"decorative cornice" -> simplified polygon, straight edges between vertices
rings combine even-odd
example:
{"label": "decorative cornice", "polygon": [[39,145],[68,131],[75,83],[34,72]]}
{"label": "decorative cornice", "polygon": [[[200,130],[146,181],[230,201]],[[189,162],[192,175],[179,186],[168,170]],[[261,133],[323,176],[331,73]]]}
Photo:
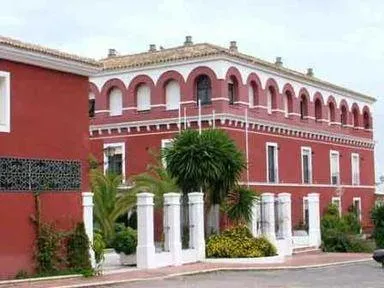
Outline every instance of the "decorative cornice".
{"label": "decorative cornice", "polygon": [[84,76],[93,76],[102,69],[98,66],[73,60],[56,57],[48,54],[44,54],[13,47],[2,45],[0,45],[0,58],[8,60],[27,64],[59,71],[61,71]]}
{"label": "decorative cornice", "polygon": [[[250,118],[248,121],[248,127],[257,131],[269,133],[276,133],[293,137],[297,137],[322,141],[326,141],[373,149],[375,144],[374,141],[364,138],[347,135],[342,135],[324,131],[280,123],[276,123],[265,120]],[[173,124],[179,127],[179,118],[168,118],[166,119],[147,120],[107,124],[95,125],[90,126],[90,136],[103,135],[103,131],[107,131],[107,134],[112,134],[112,130],[116,130],[121,131],[125,129],[129,134],[133,128],[140,132],[143,129],[150,131],[152,126],[153,128],[160,131],[160,127],[165,127],[168,131]],[[223,113],[215,114],[215,120],[220,121],[221,125],[227,124],[231,126],[244,128],[246,123],[244,117]],[[198,123],[198,116],[187,116],[187,123],[184,123],[184,117],[181,118],[182,127],[186,126],[191,128],[191,123]],[[212,114],[207,115],[202,115],[201,120],[212,125]]]}

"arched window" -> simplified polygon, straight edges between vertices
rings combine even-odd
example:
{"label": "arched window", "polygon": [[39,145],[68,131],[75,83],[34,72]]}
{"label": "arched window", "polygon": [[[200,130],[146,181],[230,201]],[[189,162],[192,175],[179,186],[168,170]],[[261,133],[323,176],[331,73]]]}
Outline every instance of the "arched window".
{"label": "arched window", "polygon": [[228,83],[228,92],[229,104],[232,105],[237,101],[238,93],[238,82],[236,78],[232,76],[229,80]]}
{"label": "arched window", "polygon": [[308,115],[308,103],[307,99],[305,95],[301,95],[300,102],[300,111],[301,119],[305,119]]}
{"label": "arched window", "polygon": [[292,95],[290,91],[286,91],[283,96],[283,101],[284,107],[285,117],[289,117],[289,113],[291,113],[293,108],[292,99]]}
{"label": "arched window", "polygon": [[179,109],[180,101],[180,87],[179,83],[175,80],[171,80],[166,84],[165,88],[166,102],[166,109],[168,110]]}
{"label": "arched window", "polygon": [[356,127],[360,126],[359,125],[359,113],[357,109],[355,107],[352,111],[353,122],[353,126]]}
{"label": "arched window", "polygon": [[320,100],[318,99],[316,99],[315,102],[315,117],[316,121],[318,121],[322,119],[322,104]]}
{"label": "arched window", "polygon": [[200,100],[201,105],[208,104],[210,104],[212,95],[211,94],[211,83],[210,78],[206,75],[201,75],[197,78],[196,83],[196,97],[199,101]]}
{"label": "arched window", "polygon": [[122,115],[122,94],[121,90],[117,88],[114,88],[110,91],[109,96],[109,106],[110,116],[115,116]]}
{"label": "arched window", "polygon": [[333,102],[329,102],[328,107],[328,119],[330,123],[335,122],[335,106]]}
{"label": "arched window", "polygon": [[151,108],[151,95],[150,88],[148,85],[142,84],[138,86],[136,91],[137,107],[137,111],[143,111],[150,110]]}
{"label": "arched window", "polygon": [[251,81],[248,87],[249,106],[250,107],[258,106],[259,102],[258,89],[257,83],[256,85],[255,81]]}
{"label": "arched window", "polygon": [[270,115],[272,112],[272,108],[273,110],[276,106],[276,95],[275,90],[271,85],[267,90],[267,111]]}
{"label": "arched window", "polygon": [[341,106],[341,110],[340,121],[342,126],[347,125],[347,109],[345,105],[343,105]]}
{"label": "arched window", "polygon": [[371,128],[370,119],[369,113],[366,111],[364,111],[363,116],[364,125],[364,129],[369,129]]}
{"label": "arched window", "polygon": [[95,115],[95,94],[91,92],[89,95],[89,101],[88,105],[89,103],[88,109],[89,107],[89,117],[93,118]]}

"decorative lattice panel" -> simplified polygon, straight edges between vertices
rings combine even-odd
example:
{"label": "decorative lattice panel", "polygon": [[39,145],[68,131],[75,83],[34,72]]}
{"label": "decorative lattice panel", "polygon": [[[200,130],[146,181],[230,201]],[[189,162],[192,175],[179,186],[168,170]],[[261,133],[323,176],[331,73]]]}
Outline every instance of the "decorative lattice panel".
{"label": "decorative lattice panel", "polygon": [[0,190],[35,191],[54,190],[58,191],[75,190],[79,190],[81,183],[81,166],[79,161],[46,160],[40,159],[8,158],[0,158]]}

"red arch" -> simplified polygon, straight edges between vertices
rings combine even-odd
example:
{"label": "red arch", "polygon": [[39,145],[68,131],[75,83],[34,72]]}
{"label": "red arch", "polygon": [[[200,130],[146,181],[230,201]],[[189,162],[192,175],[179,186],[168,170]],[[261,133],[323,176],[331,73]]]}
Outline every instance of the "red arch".
{"label": "red arch", "polygon": [[280,93],[279,87],[275,79],[271,78],[269,78],[266,82],[265,86],[265,90],[266,90],[272,86],[275,91],[276,95]]}
{"label": "red arch", "polygon": [[228,69],[226,74],[225,79],[227,82],[229,81],[231,77],[235,77],[238,82],[239,85],[243,85],[243,80],[241,74],[237,68],[232,66]]}
{"label": "red arch", "polygon": [[[169,81],[173,80],[177,81],[180,86],[181,97],[182,96],[184,96],[186,91],[185,82],[184,77],[178,72],[174,70],[170,70],[161,74],[161,75],[157,81],[156,85],[156,89],[157,93],[156,94],[160,95],[160,97],[162,104],[166,104],[165,86],[167,85]],[[180,99],[180,101],[184,101],[186,99]]]}
{"label": "red arch", "polygon": [[[339,106],[340,114],[340,123],[343,125],[348,125],[349,119],[349,109],[348,104],[345,99],[342,99]],[[343,109],[343,108],[345,108],[345,115]]]}
{"label": "red arch", "polygon": [[136,96],[136,91],[139,85],[144,84],[149,86],[151,95],[151,104],[158,104],[160,103],[156,103],[152,100],[156,100],[153,97],[155,90],[155,85],[153,81],[148,75],[143,74],[139,75],[138,75],[132,79],[128,87],[128,105],[131,106],[135,106],[137,105]]}
{"label": "red arch", "polygon": [[314,102],[318,99],[320,100],[322,105],[324,106],[324,100],[322,94],[320,92],[316,92],[314,95],[313,102],[316,103]]}
{"label": "red arch", "polygon": [[269,78],[266,82],[265,87],[265,93],[264,93],[266,96],[266,103],[268,103],[267,97],[267,93],[269,89],[270,90],[272,98],[271,101],[272,107],[270,108],[274,109],[278,109],[280,108],[278,103],[279,97],[278,99],[279,91],[279,87],[277,83],[273,78]]}
{"label": "red arch", "polygon": [[[335,122],[336,120],[336,111],[337,107],[335,98],[331,95],[330,95],[327,100],[328,114],[329,112],[328,118],[330,122]],[[331,109],[332,106],[332,111]]]}
{"label": "red arch", "polygon": [[360,114],[359,105],[358,107],[357,103],[353,103],[351,107],[351,113],[353,117],[353,121],[352,125],[355,127],[359,127],[360,123]]}
{"label": "red arch", "polygon": [[327,102],[328,106],[331,101],[333,103],[335,108],[337,108],[336,102],[335,98],[331,95],[330,95],[327,100]]}
{"label": "red arch", "polygon": [[344,99],[342,99],[339,105],[339,109],[341,110],[344,105],[347,110],[348,113],[350,111],[349,108],[347,101]]}
{"label": "red arch", "polygon": [[[257,90],[254,91],[255,95],[254,96],[253,102],[254,106],[257,106],[264,102],[264,98],[263,101],[261,98],[263,94],[262,93],[262,87],[260,79],[256,73],[253,72],[249,74],[247,78],[247,85],[253,85],[253,88],[255,88],[255,84],[257,89]],[[248,100],[249,102],[249,99]]]}
{"label": "red arch", "polygon": [[370,110],[368,106],[364,106],[362,110],[363,120],[363,127],[366,129],[372,129],[372,118]]}
{"label": "red arch", "polygon": [[210,68],[206,66],[200,66],[195,68],[189,73],[186,84],[186,86],[187,91],[193,91],[193,93],[187,93],[188,101],[196,101],[196,87],[195,82],[197,77],[201,75],[207,75],[209,78],[211,82],[212,95],[212,99],[218,97],[220,90],[218,81],[217,76],[214,71]]}
{"label": "red arch", "polygon": [[[109,93],[113,88],[117,88],[118,89],[122,92],[123,102],[123,107],[126,107],[126,100],[125,100],[127,92],[125,85],[122,80],[115,78],[113,78],[104,83],[100,93],[100,102],[98,106],[98,103],[96,109],[107,110],[108,110],[108,99]],[[98,102],[97,100],[96,103]]]}
{"label": "red arch", "polygon": [[282,92],[283,94],[287,92],[289,92],[290,93],[292,97],[296,97],[296,95],[294,91],[293,87],[290,83],[286,83],[283,88]]}

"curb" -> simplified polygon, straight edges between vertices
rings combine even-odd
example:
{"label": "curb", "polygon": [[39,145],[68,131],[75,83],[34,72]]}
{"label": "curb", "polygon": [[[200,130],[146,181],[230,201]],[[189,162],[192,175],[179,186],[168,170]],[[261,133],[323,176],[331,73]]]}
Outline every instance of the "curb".
{"label": "curb", "polygon": [[0,281],[0,287],[7,284],[15,284],[31,282],[38,282],[43,281],[58,280],[74,278],[80,278],[84,276],[80,274],[70,274],[68,275],[64,275],[52,276],[42,277],[30,278],[22,279],[6,280]]}
{"label": "curb", "polygon": [[285,266],[275,267],[271,266],[263,267],[221,267],[178,273],[174,273],[166,275],[152,277],[142,278],[137,278],[117,280],[109,280],[90,283],[75,284],[71,285],[57,286],[54,287],[61,288],[71,288],[94,287],[106,285],[107,286],[116,284],[120,284],[134,282],[150,281],[166,279],[183,276],[187,276],[199,274],[203,274],[215,272],[226,271],[267,271],[290,270],[298,270],[305,269],[320,268],[332,266],[345,265],[364,262],[372,261],[372,258],[366,258],[362,259],[356,260],[351,260],[329,263],[308,265],[294,266]]}

